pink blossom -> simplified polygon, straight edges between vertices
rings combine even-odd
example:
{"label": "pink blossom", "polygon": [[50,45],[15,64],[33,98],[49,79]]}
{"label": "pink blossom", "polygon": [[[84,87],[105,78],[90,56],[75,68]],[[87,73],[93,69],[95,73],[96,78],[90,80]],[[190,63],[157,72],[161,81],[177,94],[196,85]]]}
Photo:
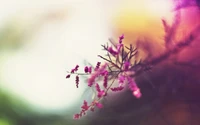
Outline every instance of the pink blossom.
{"label": "pink blossom", "polygon": [[120,83],[124,83],[125,80],[125,76],[121,75],[118,77],[118,82]]}
{"label": "pink blossom", "polygon": [[97,95],[99,97],[97,98],[101,98],[101,97],[106,95],[105,91],[104,90],[100,90],[102,91],[99,91]]}
{"label": "pink blossom", "polygon": [[88,71],[91,75],[92,71],[92,67],[90,67],[92,66],[88,67]]}
{"label": "pink blossom", "polygon": [[107,76],[108,75],[108,71],[103,69],[106,68],[105,67],[101,68],[104,70],[102,70],[100,74],[103,76]]}
{"label": "pink blossom", "polygon": [[82,106],[80,107],[84,110],[88,110],[89,107],[87,101],[84,100],[84,102]]}
{"label": "pink blossom", "polygon": [[130,84],[129,82],[129,88],[133,91],[137,90],[138,88],[135,82],[131,82]]}
{"label": "pink blossom", "polygon": [[108,84],[108,75],[105,75],[104,77],[103,84],[104,88],[107,88]]}
{"label": "pink blossom", "polygon": [[138,88],[134,80],[132,79],[134,78],[128,77],[127,78],[129,86],[129,88],[133,91],[137,89]]}
{"label": "pink blossom", "polygon": [[76,120],[80,118],[80,114],[75,114],[73,118],[73,119],[77,119]]}
{"label": "pink blossom", "polygon": [[108,71],[106,70],[105,70],[107,66],[107,63],[105,63],[105,64],[101,66],[102,67],[98,70],[100,73],[104,72],[104,74]]}
{"label": "pink blossom", "polygon": [[91,75],[91,76],[88,80],[88,86],[91,87],[94,83],[97,76],[98,75],[95,74]]}
{"label": "pink blossom", "polygon": [[117,52],[119,53],[121,49],[123,46],[123,44],[118,44],[117,47]]}
{"label": "pink blossom", "polygon": [[133,92],[133,94],[136,98],[140,98],[142,95],[140,91],[140,90],[135,82],[132,78],[128,77],[129,87]]}
{"label": "pink blossom", "polygon": [[115,56],[116,55],[118,55],[118,52],[112,49],[114,48],[110,47],[109,46],[108,51],[109,53]]}
{"label": "pink blossom", "polygon": [[127,60],[124,64],[124,69],[125,71],[129,69],[130,65],[130,62],[128,61]]}
{"label": "pink blossom", "polygon": [[75,82],[76,80],[76,86],[78,89],[79,81],[79,76],[77,74],[76,78]]}
{"label": "pink blossom", "polygon": [[95,69],[95,71],[99,69],[101,62],[97,62]]}
{"label": "pink blossom", "polygon": [[70,78],[70,74],[69,73],[66,77],[66,78]]}
{"label": "pink blossom", "polygon": [[122,41],[124,38],[124,34],[122,34],[119,38],[119,43],[122,43]]}
{"label": "pink blossom", "polygon": [[95,88],[96,86],[96,91],[98,92],[102,92],[101,91],[100,87],[98,83],[96,83]]}
{"label": "pink blossom", "polygon": [[76,65],[74,69],[71,69],[71,73],[75,73],[73,72],[78,71],[79,65]]}
{"label": "pink blossom", "polygon": [[78,71],[79,65],[75,65],[77,66],[73,69],[76,71]]}
{"label": "pink blossom", "polygon": [[97,102],[94,104],[99,108],[103,108],[103,105],[101,103]]}
{"label": "pink blossom", "polygon": [[[88,77],[88,86],[90,86],[90,87],[94,84],[95,80],[100,74],[104,69],[105,71],[105,69],[107,65],[108,64],[104,64],[103,66],[93,73],[90,77],[89,79]],[[90,71],[90,68],[89,69]]]}
{"label": "pink blossom", "polygon": [[85,73],[88,73],[88,66],[84,66],[86,67],[84,69]]}
{"label": "pink blossom", "polygon": [[72,68],[71,73],[74,73],[75,71],[75,69],[73,69]]}
{"label": "pink blossom", "polygon": [[133,91],[133,95],[137,98],[140,98],[142,95],[139,88],[137,88],[137,89]]}
{"label": "pink blossom", "polygon": [[118,86],[120,87],[111,88],[112,92],[113,90],[114,92],[123,90],[125,88],[122,86]]}

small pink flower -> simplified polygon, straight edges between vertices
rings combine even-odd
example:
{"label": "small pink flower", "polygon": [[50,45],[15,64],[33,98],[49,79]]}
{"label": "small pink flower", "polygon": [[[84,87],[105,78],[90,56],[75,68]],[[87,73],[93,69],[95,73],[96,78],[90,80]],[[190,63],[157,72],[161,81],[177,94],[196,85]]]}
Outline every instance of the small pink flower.
{"label": "small pink flower", "polygon": [[120,87],[111,88],[112,92],[113,90],[114,92],[123,90],[125,88],[122,86],[118,86]]}
{"label": "small pink flower", "polygon": [[71,70],[71,73],[75,73],[73,72],[78,71],[79,65],[76,65],[74,69]]}
{"label": "small pink flower", "polygon": [[[90,86],[90,87],[94,84],[95,80],[102,72],[103,71],[104,71],[107,65],[106,62],[105,64],[91,75],[89,79],[88,77],[88,86]],[[88,69],[91,74],[91,71],[92,67],[88,67],[90,68]]]}
{"label": "small pink flower", "polygon": [[100,67],[97,71],[98,75],[102,75],[103,76],[108,75],[108,71],[106,70],[107,66],[107,63],[106,63]]}
{"label": "small pink flower", "polygon": [[70,78],[70,74],[69,73],[66,77],[66,78]]}
{"label": "small pink flower", "polygon": [[90,77],[89,79],[88,77],[88,86],[91,87],[94,83],[97,76],[98,78],[98,73],[97,72],[93,73]]}
{"label": "small pink flower", "polygon": [[100,103],[96,102],[95,105],[99,108],[103,108],[103,105]]}
{"label": "small pink flower", "polygon": [[79,76],[77,74],[76,78],[75,82],[76,80],[76,86],[78,89],[79,81]]}
{"label": "small pink flower", "polygon": [[73,69],[76,71],[78,71],[79,65],[75,65],[77,66]]}
{"label": "small pink flower", "polygon": [[72,68],[71,73],[74,73],[75,71],[75,69],[73,69]]}
{"label": "small pink flower", "polygon": [[102,70],[104,71],[101,71],[100,75],[105,76],[109,75],[108,74],[108,71],[106,70]]}
{"label": "small pink flower", "polygon": [[117,52],[119,53],[121,49],[123,46],[123,44],[118,44],[117,47]]}
{"label": "small pink flower", "polygon": [[87,111],[89,107],[87,101],[84,100],[84,102],[82,106],[81,107],[82,109],[86,111],[86,109]]}
{"label": "small pink flower", "polygon": [[130,62],[128,61],[127,60],[124,64],[124,69],[125,71],[129,69],[130,65]]}
{"label": "small pink flower", "polygon": [[88,80],[88,86],[90,87],[94,84],[96,76],[94,75],[92,75]]}
{"label": "small pink flower", "polygon": [[124,38],[124,34],[122,34],[119,38],[119,43],[122,43],[122,41]]}
{"label": "small pink flower", "polygon": [[142,95],[139,88],[133,91],[133,95],[137,98],[140,98]]}
{"label": "small pink flower", "polygon": [[80,118],[80,114],[75,114],[73,118],[73,119],[77,119],[76,120]]}
{"label": "small pink flower", "polygon": [[104,88],[107,88],[108,84],[108,75],[105,75],[104,77],[103,84]]}
{"label": "small pink flower", "polygon": [[99,92],[98,92],[97,96],[99,97],[97,98],[101,98],[101,97],[106,95],[105,91],[103,90]]}
{"label": "small pink flower", "polygon": [[95,87],[97,92],[101,92],[101,91],[100,87],[98,83],[96,83]]}
{"label": "small pink flower", "polygon": [[84,71],[86,73],[88,73],[88,66],[85,66]]}
{"label": "small pink flower", "polygon": [[118,77],[118,82],[120,83],[124,83],[125,80],[125,76],[121,75]]}
{"label": "small pink flower", "polygon": [[96,72],[99,68],[101,63],[102,62],[97,62],[95,69]]}
{"label": "small pink flower", "polygon": [[92,66],[88,67],[88,71],[91,75],[92,71],[92,67],[90,67]]}
{"label": "small pink flower", "polygon": [[140,98],[142,95],[140,91],[140,90],[135,82],[132,78],[128,77],[129,87],[133,92],[133,94],[136,98]]}
{"label": "small pink flower", "polygon": [[127,78],[129,86],[129,88],[133,91],[137,89],[138,88],[134,80],[132,79],[134,78],[128,77]]}
{"label": "small pink flower", "polygon": [[110,47],[109,46],[108,51],[109,53],[115,56],[116,55],[118,55],[118,52],[112,49],[114,48]]}

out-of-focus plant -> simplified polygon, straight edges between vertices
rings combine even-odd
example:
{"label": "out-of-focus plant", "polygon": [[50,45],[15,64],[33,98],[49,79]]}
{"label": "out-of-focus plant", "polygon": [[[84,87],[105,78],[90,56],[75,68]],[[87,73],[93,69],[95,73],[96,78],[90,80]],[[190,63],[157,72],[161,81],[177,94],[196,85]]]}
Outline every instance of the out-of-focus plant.
{"label": "out-of-focus plant", "polygon": [[180,11],[176,9],[176,14],[172,25],[167,24],[166,20],[162,19],[163,26],[165,33],[165,51],[157,56],[153,56],[153,57],[142,60],[138,60],[134,57],[137,55],[137,47],[129,46],[125,46],[122,41],[124,39],[124,35],[120,36],[117,43],[111,40],[112,45],[102,45],[103,49],[107,52],[105,56],[97,55],[106,62],[102,64],[98,61],[96,67],[90,66],[85,66],[83,70],[82,69],[83,73],[79,72],[79,65],[77,65],[72,69],[67,74],[66,78],[70,78],[73,75],[75,75],[75,80],[76,86],[78,89],[79,81],[79,76],[84,75],[88,76],[87,81],[88,86],[95,90],[95,98],[89,103],[85,99],[84,101],[80,112],[74,115],[74,119],[80,119],[84,114],[85,116],[87,111],[94,111],[96,107],[103,108],[101,100],[110,93],[107,92],[111,91],[114,92],[121,91],[127,86],[131,90],[133,94],[136,98],[140,98],[142,95],[140,89],[134,79],[135,77],[144,73],[150,70],[155,67],[159,64],[166,60],[173,57],[173,56],[178,54],[186,48],[188,47],[197,39],[200,32],[200,25],[193,29],[185,38],[175,42],[175,37],[177,28],[180,22]]}

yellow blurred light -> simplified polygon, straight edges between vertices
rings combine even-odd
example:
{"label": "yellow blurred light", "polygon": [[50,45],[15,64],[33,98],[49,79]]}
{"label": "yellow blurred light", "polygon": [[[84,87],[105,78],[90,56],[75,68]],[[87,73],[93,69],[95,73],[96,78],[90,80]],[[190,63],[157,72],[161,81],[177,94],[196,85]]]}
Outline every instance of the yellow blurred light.
{"label": "yellow blurred light", "polygon": [[[160,47],[163,45],[164,41],[164,36],[165,32],[163,28],[162,19],[166,19],[170,24],[173,16],[172,9],[172,3],[171,1],[163,0],[142,0],[138,2],[139,1],[130,1],[128,0],[121,4],[113,18],[113,31],[116,36],[120,36],[123,32],[125,34],[125,38],[124,42],[127,44],[133,44],[138,40],[145,42],[143,41],[151,41],[152,46],[155,50],[156,51],[160,51],[164,48]],[[160,45],[159,47],[157,46]]]}

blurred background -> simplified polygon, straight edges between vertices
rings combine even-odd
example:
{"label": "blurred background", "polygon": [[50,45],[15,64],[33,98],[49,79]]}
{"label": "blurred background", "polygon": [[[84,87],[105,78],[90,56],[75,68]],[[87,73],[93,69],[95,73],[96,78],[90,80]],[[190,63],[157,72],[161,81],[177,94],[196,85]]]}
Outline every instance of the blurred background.
{"label": "blurred background", "polygon": [[125,41],[133,41],[141,37],[145,39],[150,39],[158,43],[163,43],[163,39],[164,31],[162,25],[161,19],[166,19],[170,23],[173,13],[169,10],[173,9],[171,0],[47,0],[8,0],[1,1],[0,8],[0,96],[0,125],[77,125],[75,124],[87,125],[89,120],[84,118],[78,121],[73,121],[73,114],[79,112],[79,108],[85,98],[90,98],[90,91],[86,89],[86,84],[82,81],[78,90],[73,78],[65,80],[67,70],[71,70],[76,64],[80,64],[82,69],[85,61],[95,65],[99,58],[96,56],[103,53],[100,45],[108,42],[108,38],[112,38],[117,39],[119,35],[125,33]]}
{"label": "blurred background", "polygon": [[[9,0],[7,1],[2,1],[0,7],[0,74],[0,125],[60,125],[87,124],[87,120],[75,121],[73,119],[73,114],[79,112],[85,90],[84,81],[83,82],[79,89],[76,88],[74,79],[65,80],[66,73],[77,64],[83,65],[85,60],[91,63],[96,63],[98,55],[101,49],[100,45],[107,41],[109,36],[108,17],[105,8],[108,8],[106,1],[80,0],[53,0],[49,1],[31,0]],[[111,7],[111,2],[109,6]]]}
{"label": "blurred background", "polygon": [[85,98],[89,97],[91,93],[85,94],[85,87],[84,80],[78,89],[76,88],[74,79],[65,79],[68,70],[70,70],[77,64],[84,66],[84,60],[92,64],[96,64],[97,59],[97,55],[101,53],[101,45],[108,41],[108,39],[111,35],[109,18],[113,8],[118,5],[118,1],[86,0],[42,0],[9,0],[1,2],[0,8],[0,92],[0,125],[62,125],[87,124],[87,120],[73,121],[73,114],[79,112],[80,106]]}

